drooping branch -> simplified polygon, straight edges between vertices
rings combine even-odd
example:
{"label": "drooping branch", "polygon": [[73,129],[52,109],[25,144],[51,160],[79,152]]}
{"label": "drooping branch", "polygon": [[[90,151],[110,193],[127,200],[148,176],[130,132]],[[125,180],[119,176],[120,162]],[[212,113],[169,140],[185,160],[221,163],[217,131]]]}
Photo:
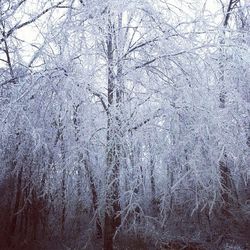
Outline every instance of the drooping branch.
{"label": "drooping branch", "polygon": [[100,93],[93,91],[90,87],[86,88],[95,96],[98,97],[107,115],[109,114],[109,111],[107,106],[102,95]]}

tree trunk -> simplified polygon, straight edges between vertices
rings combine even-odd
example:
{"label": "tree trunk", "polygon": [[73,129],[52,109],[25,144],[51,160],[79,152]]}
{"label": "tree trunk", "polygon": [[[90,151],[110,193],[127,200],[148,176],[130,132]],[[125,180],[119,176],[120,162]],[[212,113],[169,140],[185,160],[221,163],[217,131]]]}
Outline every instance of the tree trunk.
{"label": "tree trunk", "polygon": [[[92,172],[89,167],[89,161],[87,160],[86,159],[84,163],[89,179],[90,188],[92,197],[92,202],[94,210],[94,212],[97,212],[98,206],[98,199],[96,187],[94,182],[94,178]],[[97,214],[96,225],[96,229],[97,237],[100,238],[102,237],[102,231],[101,222],[99,217]]]}
{"label": "tree trunk", "polygon": [[[114,34],[114,25],[111,19],[111,15],[109,14],[108,32],[107,41],[107,48],[108,70],[108,103],[107,136],[107,154],[106,189],[106,205],[105,209],[104,232],[104,250],[113,250],[113,238],[115,234],[117,229],[121,223],[119,193],[119,177],[121,164],[120,160],[121,156],[121,141],[122,137],[121,128],[120,112],[121,112],[120,106],[121,102],[121,91],[118,80],[117,82],[117,86],[115,86],[114,69]],[[121,71],[121,68],[118,70]]]}
{"label": "tree trunk", "polygon": [[[219,162],[219,169],[221,185],[221,196],[223,200],[223,204],[222,208],[223,212],[224,213],[228,214],[228,210],[233,201],[232,196],[233,198],[233,181],[232,177],[231,172],[227,164],[227,156],[226,149],[224,149],[223,156],[221,160]],[[229,0],[229,2],[225,15],[223,23],[223,28],[224,28],[222,37],[220,42],[221,46],[220,50],[221,54],[221,61],[219,65],[220,72],[219,80],[221,89],[219,97],[219,108],[224,109],[226,105],[226,101],[225,80],[225,70],[224,66],[225,60],[225,53],[223,47],[225,43],[225,30],[228,26],[228,25],[232,10],[234,9],[239,0]]]}
{"label": "tree trunk", "polygon": [[63,240],[64,237],[65,227],[66,211],[66,170],[64,167],[63,171],[62,182],[62,207],[61,224],[61,236]]}
{"label": "tree trunk", "polygon": [[62,171],[61,188],[61,204],[62,208],[61,213],[61,222],[60,220],[61,226],[61,236],[62,240],[64,237],[65,228],[66,212],[66,178],[65,159],[66,156],[64,138],[63,134],[63,130],[64,128],[62,119],[61,114],[59,114],[58,125],[57,135],[55,143],[55,146],[59,141],[60,143],[60,147],[62,164],[63,172]]}
{"label": "tree trunk", "polygon": [[10,226],[9,230],[9,234],[8,245],[11,245],[11,239],[14,235],[16,230],[17,222],[18,212],[20,205],[22,190],[21,191],[22,185],[22,178],[23,172],[23,168],[22,166],[18,174],[17,179],[17,183],[16,192],[14,208],[11,218]]}
{"label": "tree trunk", "polygon": [[158,209],[157,208],[156,192],[155,175],[154,177],[155,167],[155,158],[153,154],[153,149],[151,144],[149,145],[150,161],[150,176],[151,192],[151,200],[153,212],[154,216],[155,215]]}

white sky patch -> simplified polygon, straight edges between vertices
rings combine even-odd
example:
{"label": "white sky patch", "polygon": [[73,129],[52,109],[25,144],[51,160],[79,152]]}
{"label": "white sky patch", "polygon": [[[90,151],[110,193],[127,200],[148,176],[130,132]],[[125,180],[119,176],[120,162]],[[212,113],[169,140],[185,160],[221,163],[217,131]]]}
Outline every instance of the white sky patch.
{"label": "white sky patch", "polygon": [[[177,22],[183,20],[188,20],[193,21],[195,17],[200,19],[199,22],[202,21],[202,18],[210,19],[215,25],[221,22],[222,7],[219,0],[192,0],[186,1],[178,0],[180,1],[172,0],[151,0],[156,8],[159,8],[160,12],[162,7],[176,14]],[[55,10],[50,11],[40,18],[35,22],[22,28],[15,32],[16,37],[20,40],[19,52],[22,58],[24,63],[29,63],[31,59],[39,48],[41,47],[43,43],[46,38],[41,34],[46,34],[47,28],[50,24],[52,19],[56,19],[61,18],[62,13],[65,12],[65,8],[55,12]],[[48,2],[44,4],[45,3],[38,4],[37,1],[31,0],[27,2],[27,3],[21,13],[16,13],[16,22],[27,20],[31,18],[30,14],[35,10],[36,13],[39,13],[37,5],[41,5],[38,7],[44,7],[40,11],[44,8],[49,7]],[[1,54],[1,58],[5,56],[4,54]],[[168,16],[170,12],[166,12]],[[46,43],[48,42],[46,39]]]}

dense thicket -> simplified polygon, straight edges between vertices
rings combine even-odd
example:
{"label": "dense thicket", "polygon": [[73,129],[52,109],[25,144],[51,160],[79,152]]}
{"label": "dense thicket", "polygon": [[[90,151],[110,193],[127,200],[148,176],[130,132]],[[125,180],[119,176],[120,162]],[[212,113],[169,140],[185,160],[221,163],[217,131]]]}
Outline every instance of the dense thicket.
{"label": "dense thicket", "polygon": [[210,7],[206,1],[179,1],[111,0],[107,1],[89,0],[38,1],[30,0],[1,0],[0,5],[0,142],[0,249],[37,249],[226,249],[236,247],[249,248],[250,204],[250,89],[249,85],[250,43],[250,28],[249,5],[248,1],[230,0],[219,1]]}

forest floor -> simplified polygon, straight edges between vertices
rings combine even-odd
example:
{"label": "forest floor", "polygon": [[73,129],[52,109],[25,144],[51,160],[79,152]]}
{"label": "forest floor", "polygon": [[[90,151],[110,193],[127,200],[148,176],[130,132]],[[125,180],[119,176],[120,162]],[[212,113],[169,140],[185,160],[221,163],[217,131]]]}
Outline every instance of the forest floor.
{"label": "forest floor", "polygon": [[[114,249],[117,250],[185,250],[246,250],[250,250],[250,244],[245,242],[240,243],[234,240],[226,239],[219,243],[215,242],[211,243],[199,241],[200,242],[183,241],[179,240],[163,241],[158,241],[153,242],[148,239],[144,239],[139,237],[131,237],[127,238],[123,238],[116,241]],[[73,242],[64,243],[60,240],[53,239],[53,240],[36,241],[30,242],[23,241],[20,245],[9,248],[0,248],[0,250],[85,250],[102,250],[102,240],[98,239],[85,241],[77,239]]]}

